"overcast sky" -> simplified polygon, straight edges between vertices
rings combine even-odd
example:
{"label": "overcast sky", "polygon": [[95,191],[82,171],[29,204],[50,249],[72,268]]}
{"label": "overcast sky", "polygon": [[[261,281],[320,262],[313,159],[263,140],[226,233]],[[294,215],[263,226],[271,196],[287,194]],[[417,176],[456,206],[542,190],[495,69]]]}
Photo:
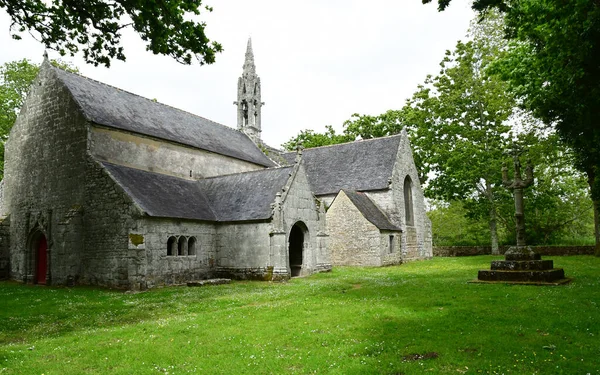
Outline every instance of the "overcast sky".
{"label": "overcast sky", "polygon": [[[453,48],[458,40],[463,39],[473,16],[468,0],[453,0],[446,12],[438,13],[435,4],[422,5],[420,0],[307,0],[300,2],[280,0],[207,0],[215,11],[202,17],[207,23],[207,36],[223,44],[225,51],[217,56],[216,64],[208,66],[184,66],[169,58],[146,52],[143,42],[133,33],[126,33],[123,40],[127,62],[114,61],[110,69],[85,64],[80,56],[63,59],[76,65],[85,76],[193,113],[232,127],[236,127],[236,111],[233,103],[236,99],[237,79],[241,74],[248,36],[252,38],[257,73],[261,77],[263,102],[262,139],[276,148],[305,128],[323,132],[325,125],[332,125],[338,130],[342,130],[342,123],[355,113],[376,115],[402,106],[428,74],[437,74],[445,51]],[[43,46],[25,34],[22,41],[13,41],[9,34],[9,17],[0,8],[0,64],[25,57],[40,64],[44,50]],[[56,52],[49,51],[50,58],[60,58]]]}

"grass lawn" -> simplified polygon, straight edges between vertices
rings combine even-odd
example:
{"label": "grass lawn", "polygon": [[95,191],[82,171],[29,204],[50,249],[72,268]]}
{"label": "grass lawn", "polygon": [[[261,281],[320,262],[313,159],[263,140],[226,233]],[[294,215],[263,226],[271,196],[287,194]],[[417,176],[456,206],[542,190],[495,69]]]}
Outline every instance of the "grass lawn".
{"label": "grass lawn", "polygon": [[493,256],[442,258],[385,268],[337,268],[331,273],[296,279],[286,283],[244,282],[196,288],[172,287],[136,294],[82,287],[68,288],[26,286],[12,282],[0,282],[0,374],[68,375],[73,374],[419,374],[600,374],[600,258],[589,256],[554,257],[555,267],[562,267],[574,281],[570,285],[550,287],[472,284],[466,282],[475,278],[478,269],[488,269]]}

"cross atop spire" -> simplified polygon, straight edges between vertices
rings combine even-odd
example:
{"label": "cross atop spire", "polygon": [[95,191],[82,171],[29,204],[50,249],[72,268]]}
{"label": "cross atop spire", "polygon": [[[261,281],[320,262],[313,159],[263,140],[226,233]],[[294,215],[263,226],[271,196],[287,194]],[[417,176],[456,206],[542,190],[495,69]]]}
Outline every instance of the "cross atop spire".
{"label": "cross atop spire", "polygon": [[251,38],[248,39],[246,54],[245,55],[245,61],[243,67],[243,76],[247,77],[248,76],[255,76],[256,74],[256,69],[254,61],[254,56],[253,54]]}

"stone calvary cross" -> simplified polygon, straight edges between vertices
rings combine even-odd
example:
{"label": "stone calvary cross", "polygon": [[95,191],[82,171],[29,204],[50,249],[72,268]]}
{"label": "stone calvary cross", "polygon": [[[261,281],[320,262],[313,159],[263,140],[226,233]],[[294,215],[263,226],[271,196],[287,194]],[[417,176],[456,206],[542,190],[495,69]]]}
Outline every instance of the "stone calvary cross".
{"label": "stone calvary cross", "polygon": [[505,254],[505,260],[491,261],[491,270],[479,270],[477,279],[472,282],[487,283],[509,283],[543,285],[555,285],[568,283],[572,280],[565,278],[563,268],[554,269],[552,260],[541,260],[541,256],[534,252],[532,248],[526,245],[523,190],[534,183],[533,168],[528,159],[524,180],[521,173],[521,166],[519,158],[523,152],[522,148],[515,144],[507,154],[512,155],[514,167],[514,177],[510,181],[508,177],[508,169],[505,164],[502,169],[502,182],[505,187],[512,190],[515,202],[516,240],[516,245],[509,248]]}
{"label": "stone calvary cross", "polygon": [[522,179],[521,170],[521,166],[519,158],[523,151],[521,147],[514,143],[512,150],[507,153],[513,156],[514,170],[514,177],[511,182],[508,178],[508,169],[505,163],[503,166],[502,171],[502,182],[505,187],[513,191],[515,206],[516,236],[516,244],[517,248],[526,247],[525,232],[524,207],[523,200],[523,189],[533,184],[533,168],[529,159],[527,162],[527,166],[525,170],[526,179]]}

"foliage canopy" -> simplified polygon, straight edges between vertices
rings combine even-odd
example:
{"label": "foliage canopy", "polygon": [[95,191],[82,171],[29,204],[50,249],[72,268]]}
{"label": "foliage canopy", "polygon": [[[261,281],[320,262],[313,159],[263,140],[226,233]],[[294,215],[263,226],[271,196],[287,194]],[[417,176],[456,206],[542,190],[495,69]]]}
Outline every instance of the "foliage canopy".
{"label": "foliage canopy", "polygon": [[513,47],[504,38],[504,19],[498,12],[489,11],[484,18],[472,23],[469,42],[458,42],[455,49],[447,52],[441,63],[441,72],[435,77],[429,76],[401,110],[391,110],[376,116],[355,114],[344,125],[343,134],[336,134],[330,126],[324,135],[310,131],[301,135],[310,138],[308,144],[322,145],[397,134],[405,125],[411,138],[413,153],[427,197],[455,206],[460,201],[460,211],[441,210],[439,215],[463,213],[471,221],[487,220],[493,249],[497,249],[499,241],[510,243],[514,241],[514,204],[511,193],[501,185],[501,165],[509,159],[504,153],[516,139],[529,151],[528,156],[536,167],[536,185],[526,190],[526,214],[529,231],[528,241],[532,244],[547,244],[559,241],[570,233],[569,228],[577,227],[577,238],[589,228],[591,205],[582,174],[574,169],[574,154],[529,111],[519,110],[516,98],[510,94],[510,84],[493,73],[498,60],[504,59]]}
{"label": "foliage canopy", "polygon": [[170,56],[180,63],[190,64],[194,56],[201,64],[210,64],[214,62],[216,53],[221,52],[223,47],[218,43],[210,40],[205,33],[206,23],[192,20],[201,14],[201,9],[210,13],[213,9],[208,6],[202,7],[202,0],[172,0],[150,1],[106,0],[55,0],[51,2],[35,0],[0,0],[0,7],[5,9],[12,21],[13,38],[20,39],[20,34],[28,30],[48,48],[58,51],[62,56],[68,54],[73,55],[81,49],[86,62],[96,65],[104,65],[109,67],[112,59],[125,60],[124,49],[121,44],[122,30],[131,27],[146,44],[146,49],[154,53]]}
{"label": "foliage canopy", "polygon": [[[522,107],[529,110],[546,124],[554,126],[563,141],[573,149],[577,168],[586,174],[594,203],[596,244],[596,255],[600,255],[600,127],[597,122],[600,117],[600,35],[600,3],[596,0],[563,1],[559,0],[475,0],[472,8],[484,11],[497,8],[505,13],[506,25],[506,37],[512,41],[513,47],[506,57],[498,62],[497,71],[507,81]],[[452,0],[438,0],[439,9],[444,10]],[[432,0],[422,0],[426,4]]]}

